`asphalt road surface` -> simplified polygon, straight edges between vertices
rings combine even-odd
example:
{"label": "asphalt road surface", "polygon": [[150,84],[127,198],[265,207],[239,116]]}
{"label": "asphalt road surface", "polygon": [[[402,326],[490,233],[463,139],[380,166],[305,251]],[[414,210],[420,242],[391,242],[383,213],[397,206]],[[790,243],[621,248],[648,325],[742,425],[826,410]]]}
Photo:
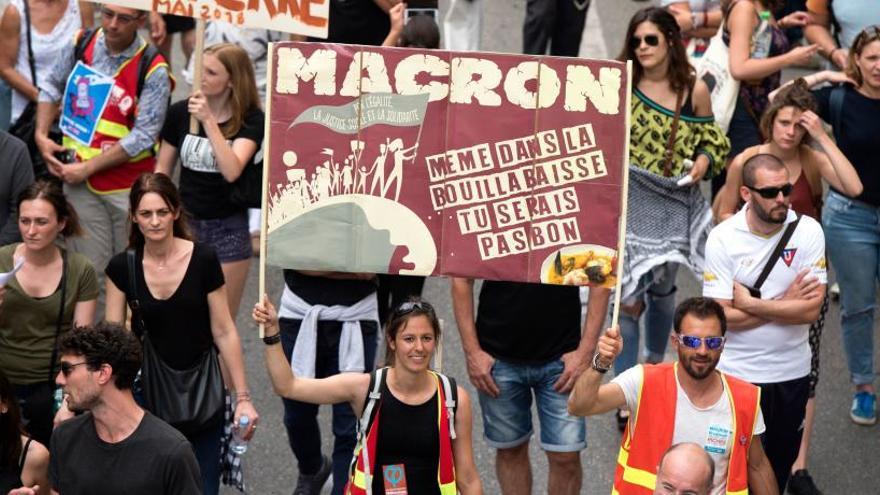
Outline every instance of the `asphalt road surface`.
{"label": "asphalt road surface", "polygon": [[[847,416],[852,394],[840,341],[839,304],[834,303],[829,311],[821,351],[821,376],[817,397],[818,405],[809,467],[819,486],[828,494],[875,494],[880,492],[873,479],[880,471],[880,426],[864,427],[854,425]],[[273,393],[263,363],[263,344],[257,339],[257,331],[249,316],[257,294],[256,257],[254,260],[238,321],[246,357],[249,381],[257,407],[261,414],[260,427],[245,456],[245,472],[249,494],[290,494],[293,490],[297,474],[296,463],[288,445],[282,422],[282,403]],[[620,49],[626,25],[632,13],[649,3],[629,0],[592,0],[580,56],[603,58],[616,55]],[[584,482],[581,494],[605,494],[610,492],[619,439],[613,416],[607,415],[588,419],[588,447],[582,454]],[[519,54],[522,48],[521,32],[526,0],[484,0],[484,26],[481,50]],[[445,323],[443,370],[456,378],[475,398],[475,391],[469,383],[452,312],[448,279],[432,278],[426,284],[424,296],[434,304]],[[476,462],[487,494],[499,493],[494,470],[494,451],[487,447],[482,437],[482,424],[477,403],[474,398],[474,446]],[[533,493],[546,493],[547,459],[533,440],[530,452],[533,472]],[[678,297],[683,298],[699,294],[697,281],[681,270]],[[329,427],[329,407],[324,407],[320,416],[325,454],[330,454],[333,440]],[[279,296],[282,282],[279,270],[270,269],[267,286],[274,302]],[[175,100],[186,95],[188,89],[179,76]],[[175,67],[182,67],[179,48],[175,56]],[[440,0],[441,11],[445,10],[449,0]],[[554,308],[536,308],[535,311],[550,311]],[[233,494],[234,490],[224,488],[222,493]],[[329,494],[329,482],[323,491]],[[0,0],[4,7],[8,0]]]}

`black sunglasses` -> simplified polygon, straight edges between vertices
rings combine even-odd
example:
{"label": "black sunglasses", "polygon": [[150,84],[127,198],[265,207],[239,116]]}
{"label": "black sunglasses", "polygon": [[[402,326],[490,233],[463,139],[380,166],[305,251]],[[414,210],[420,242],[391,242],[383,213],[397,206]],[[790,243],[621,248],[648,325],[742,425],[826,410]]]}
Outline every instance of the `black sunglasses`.
{"label": "black sunglasses", "polygon": [[409,301],[403,303],[395,309],[393,316],[396,318],[403,316],[417,310],[427,314],[434,314],[434,308],[429,303],[422,301]]}
{"label": "black sunglasses", "polygon": [[658,46],[660,41],[658,35],[652,35],[647,35],[642,38],[637,36],[632,36],[629,41],[630,47],[633,51],[634,50],[640,47],[643,40],[648,46],[654,47]]}
{"label": "black sunglasses", "polygon": [[89,362],[82,362],[73,364],[65,361],[60,362],[60,370],[65,378],[69,377],[75,367],[82,365],[87,365]]}
{"label": "black sunglasses", "polygon": [[786,197],[790,196],[793,189],[793,185],[789,183],[784,185],[780,187],[771,187],[757,188],[750,186],[745,186],[750,190],[758,193],[762,197],[766,199],[773,199],[777,197],[780,192]]}

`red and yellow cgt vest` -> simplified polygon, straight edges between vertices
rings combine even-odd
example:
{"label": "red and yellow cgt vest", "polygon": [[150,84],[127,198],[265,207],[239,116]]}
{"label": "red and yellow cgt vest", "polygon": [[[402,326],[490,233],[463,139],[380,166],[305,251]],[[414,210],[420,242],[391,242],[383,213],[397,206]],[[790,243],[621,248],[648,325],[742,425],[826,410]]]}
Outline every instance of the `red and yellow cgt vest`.
{"label": "red and yellow cgt vest", "polygon": [[[387,368],[382,368],[373,372],[375,377],[371,380],[370,393],[359,424],[358,443],[354,452],[350,478],[344,491],[345,495],[372,495],[372,480],[377,452],[377,440],[379,433],[379,421],[381,410],[380,392]],[[438,484],[441,495],[457,495],[455,476],[452,441],[455,437],[454,418],[455,401],[451,390],[450,379],[438,373],[431,371],[437,383],[437,391],[438,423],[440,446],[438,469]]]}
{"label": "red and yellow cgt vest", "polygon": [[[653,494],[656,483],[656,470],[663,453],[672,444],[677,394],[676,376],[678,363],[665,363],[657,365],[643,365],[644,375],[639,393],[637,409],[631,416],[624,432],[618,457],[612,495]],[[729,460],[726,490],[727,495],[748,495],[748,454],[760,405],[760,389],[756,386],[719,372],[732,410],[734,440]]]}
{"label": "red and yellow cgt vest", "polygon": [[[129,134],[134,125],[138,110],[139,90],[142,84],[141,77],[145,78],[161,66],[170,72],[168,65],[162,55],[156,54],[150,61],[145,74],[141,74],[140,65],[150,44],[143,43],[133,56],[122,64],[113,76],[115,83],[106,106],[99,120],[91,143],[86,146],[64,135],[62,143],[63,147],[75,150],[78,161],[86,161],[100,154],[125,136]],[[154,171],[155,164],[155,149],[151,148],[131,157],[128,162],[96,172],[87,179],[86,183],[92,192],[103,194],[128,190],[141,173]],[[77,47],[83,40],[87,43],[80,58],[86,65],[92,65],[95,45],[101,30],[93,32],[80,31],[75,38]]]}

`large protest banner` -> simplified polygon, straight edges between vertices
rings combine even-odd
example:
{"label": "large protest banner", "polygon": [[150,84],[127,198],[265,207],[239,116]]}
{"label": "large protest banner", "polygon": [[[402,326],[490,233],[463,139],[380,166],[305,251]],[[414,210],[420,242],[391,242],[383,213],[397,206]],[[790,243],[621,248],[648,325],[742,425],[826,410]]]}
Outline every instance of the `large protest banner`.
{"label": "large protest banner", "polygon": [[273,44],[270,53],[264,204],[266,230],[264,260],[279,267],[314,270],[460,276],[498,280],[615,286],[625,182],[629,77],[627,64],[612,61],[290,42]]}
{"label": "large protest banner", "polygon": [[204,21],[222,21],[238,26],[274,30],[320,38],[327,38],[330,0],[112,0],[112,4],[135,9],[195,18]]}

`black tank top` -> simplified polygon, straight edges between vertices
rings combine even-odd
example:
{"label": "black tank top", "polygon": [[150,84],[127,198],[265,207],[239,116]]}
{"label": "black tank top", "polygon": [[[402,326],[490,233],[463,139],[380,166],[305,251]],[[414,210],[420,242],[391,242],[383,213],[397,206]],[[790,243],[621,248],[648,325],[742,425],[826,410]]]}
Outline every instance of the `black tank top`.
{"label": "black tank top", "polygon": [[18,488],[23,486],[21,477],[29,446],[32,440],[29,437],[22,449],[19,461],[18,466],[4,466],[0,467],[0,494],[4,494],[13,489]]}
{"label": "black tank top", "polygon": [[440,495],[437,478],[439,459],[439,441],[437,401],[436,393],[425,403],[413,406],[405,404],[397,399],[389,390],[386,382],[381,392],[381,405],[379,417],[379,435],[377,439],[377,458],[374,466],[373,491],[374,495],[385,495],[382,467],[403,463],[404,467],[408,494]]}

